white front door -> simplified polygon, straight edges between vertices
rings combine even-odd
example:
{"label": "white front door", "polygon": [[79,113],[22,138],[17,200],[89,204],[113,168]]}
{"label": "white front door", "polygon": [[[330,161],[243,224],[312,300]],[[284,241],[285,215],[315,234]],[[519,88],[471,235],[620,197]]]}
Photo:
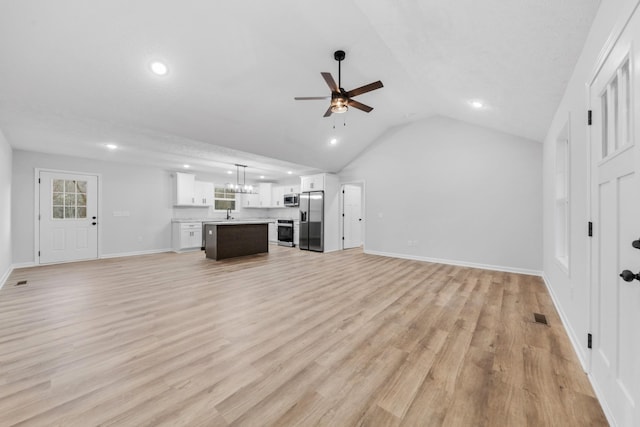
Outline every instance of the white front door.
{"label": "white front door", "polygon": [[357,185],[345,184],[343,188],[343,249],[353,248],[361,246],[362,242],[362,188]]}
{"label": "white front door", "polygon": [[98,210],[98,177],[94,175],[77,174],[39,171],[39,263],[43,264],[91,259],[97,258],[98,254],[97,214]]}
{"label": "white front door", "polygon": [[[613,48],[590,86],[590,98],[593,122],[591,129],[591,211],[594,232],[591,249],[591,323],[593,338],[591,361],[591,374],[595,387],[599,390],[603,405],[618,426],[640,426],[640,281],[631,275],[640,272],[640,251],[632,243],[640,238],[640,145],[636,136],[640,128],[640,114],[632,109],[640,104],[640,48],[640,15],[636,13]],[[622,270],[630,270],[625,274],[627,282],[621,277]]]}

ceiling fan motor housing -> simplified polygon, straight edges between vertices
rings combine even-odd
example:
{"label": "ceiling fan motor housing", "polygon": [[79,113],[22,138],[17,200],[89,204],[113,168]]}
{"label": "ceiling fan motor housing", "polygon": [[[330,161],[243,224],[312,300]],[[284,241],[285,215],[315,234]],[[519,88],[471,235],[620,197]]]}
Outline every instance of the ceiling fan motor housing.
{"label": "ceiling fan motor housing", "polygon": [[344,60],[346,55],[344,51],[342,50],[338,50],[334,52],[334,58],[336,61],[340,61]]}

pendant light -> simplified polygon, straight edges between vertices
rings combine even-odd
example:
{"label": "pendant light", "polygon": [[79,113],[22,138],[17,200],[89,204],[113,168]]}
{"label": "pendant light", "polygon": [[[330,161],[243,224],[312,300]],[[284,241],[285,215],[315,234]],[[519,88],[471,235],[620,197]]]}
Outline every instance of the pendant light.
{"label": "pendant light", "polygon": [[[236,183],[233,189],[235,193],[246,193],[251,194],[255,193],[252,185],[246,185],[246,171],[247,165],[235,164],[236,168]],[[240,168],[243,168],[243,178],[242,183],[240,183]]]}

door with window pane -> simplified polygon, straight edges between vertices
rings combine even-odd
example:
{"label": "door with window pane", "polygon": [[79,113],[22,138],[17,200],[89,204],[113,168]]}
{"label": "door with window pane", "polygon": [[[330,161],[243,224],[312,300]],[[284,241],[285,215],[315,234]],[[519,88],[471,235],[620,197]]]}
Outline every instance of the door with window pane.
{"label": "door with window pane", "polygon": [[97,246],[98,242],[97,228],[98,196],[98,176],[91,175],[39,171],[39,263],[41,264],[82,260],[98,258]]}
{"label": "door with window pane", "polygon": [[590,95],[592,111],[591,142],[591,215],[593,222],[593,237],[591,241],[591,311],[590,316],[592,339],[590,375],[598,394],[614,425],[627,426],[640,426],[640,334],[637,329],[640,322],[640,278],[635,275],[640,269],[640,246],[636,243],[640,236],[640,144],[637,140],[640,118],[636,109],[640,103],[640,69],[638,65],[640,34],[640,12],[636,12],[608,54],[590,86]]}

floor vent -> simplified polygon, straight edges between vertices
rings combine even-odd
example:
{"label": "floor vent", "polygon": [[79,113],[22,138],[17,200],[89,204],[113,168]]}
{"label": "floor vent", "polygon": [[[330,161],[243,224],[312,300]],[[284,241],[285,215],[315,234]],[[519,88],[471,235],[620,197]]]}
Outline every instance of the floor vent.
{"label": "floor vent", "polygon": [[543,325],[548,325],[548,323],[545,315],[538,313],[534,313],[534,319],[536,323],[545,324]]}
{"label": "floor vent", "polygon": [[15,286],[17,286],[26,285],[27,283],[27,281],[25,280],[20,280],[22,281],[18,281]]}

